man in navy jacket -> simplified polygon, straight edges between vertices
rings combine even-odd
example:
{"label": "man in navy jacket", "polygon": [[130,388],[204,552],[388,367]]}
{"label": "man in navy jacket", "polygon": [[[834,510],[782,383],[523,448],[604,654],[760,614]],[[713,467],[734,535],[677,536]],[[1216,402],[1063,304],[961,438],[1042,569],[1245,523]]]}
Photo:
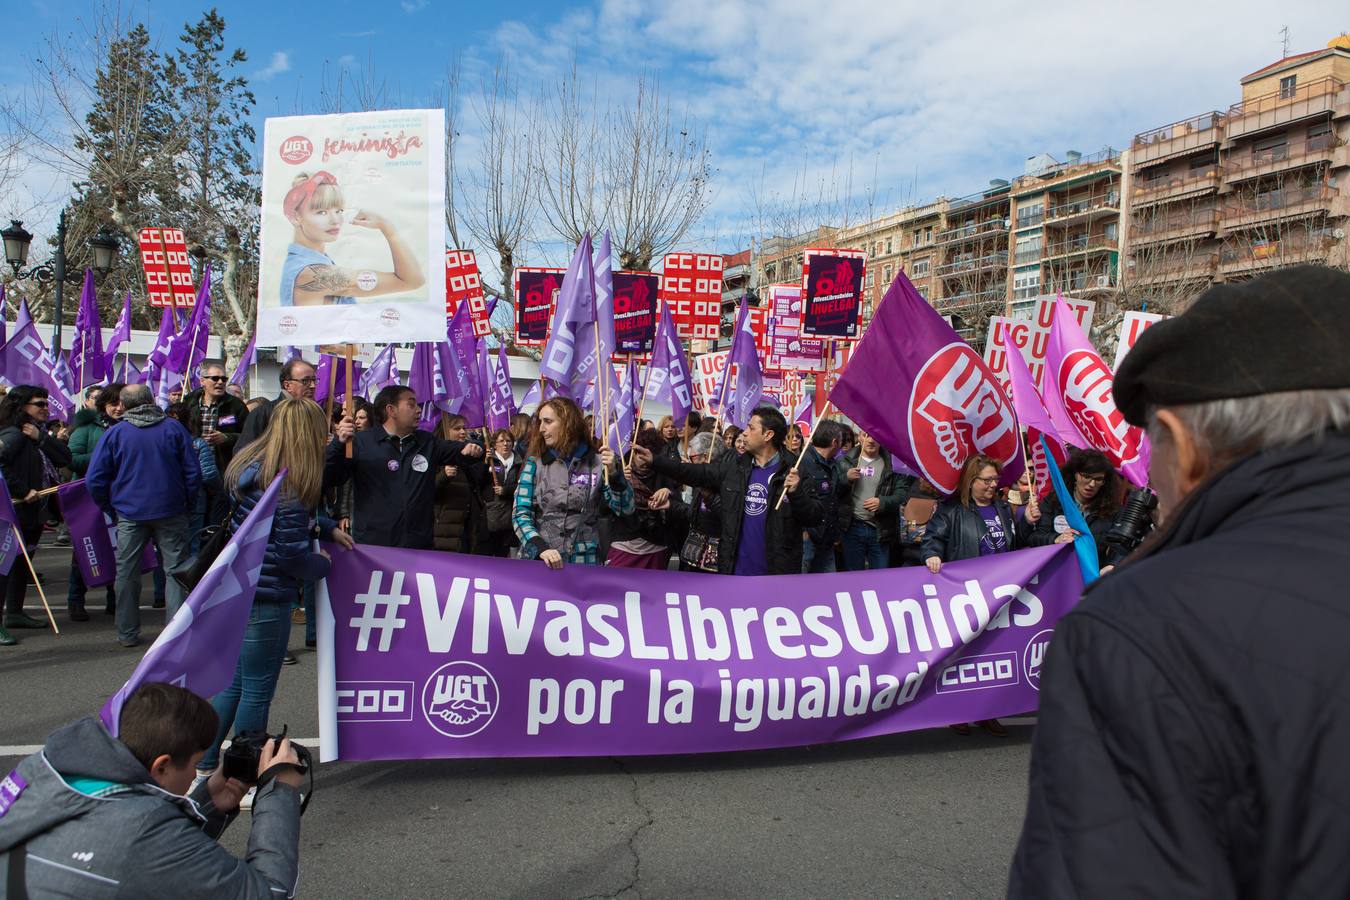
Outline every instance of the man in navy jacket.
{"label": "man in navy jacket", "polygon": [[[121,392],[126,411],[121,421],[105,433],[96,447],[85,481],[91,496],[102,510],[117,518],[116,579],[118,641],[126,648],[139,645],[141,572],[139,559],[148,541],[155,540],[166,572],[173,572],[188,556],[189,514],[201,485],[200,469],[190,434],[180,423],[167,417],[153,402],[149,389],[143,385],[130,385]],[[166,588],[167,620],[172,618],[185,598],[185,590],[171,577]]]}

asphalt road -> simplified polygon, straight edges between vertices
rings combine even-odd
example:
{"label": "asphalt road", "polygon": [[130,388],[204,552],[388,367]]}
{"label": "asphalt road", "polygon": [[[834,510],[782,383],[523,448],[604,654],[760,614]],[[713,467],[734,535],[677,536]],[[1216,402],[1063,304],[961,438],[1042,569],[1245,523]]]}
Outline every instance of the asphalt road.
{"label": "asphalt road", "polygon": [[[1031,726],[1020,723],[1004,739],[934,730],[854,742],[775,751],[660,757],[335,763],[318,767],[314,799],[302,823],[300,896],[331,898],[701,898],[742,897],[917,898],[1002,896],[1023,813]],[[96,710],[131,672],[141,652],[117,645],[111,616],[103,615],[101,589],[90,593],[90,623],[70,623],[64,613],[69,551],[43,547],[36,556],[63,633],[21,631],[21,645],[0,650],[0,769],[6,770],[56,727]],[[314,654],[303,647],[303,629],[291,632],[300,664],[284,669],[271,717],[274,730],[287,723],[293,737],[318,738]],[[240,855],[247,847],[249,821],[243,816],[223,838]],[[151,641],[163,623],[163,612],[143,609],[143,637]],[[35,590],[30,587],[30,615],[40,613]]]}

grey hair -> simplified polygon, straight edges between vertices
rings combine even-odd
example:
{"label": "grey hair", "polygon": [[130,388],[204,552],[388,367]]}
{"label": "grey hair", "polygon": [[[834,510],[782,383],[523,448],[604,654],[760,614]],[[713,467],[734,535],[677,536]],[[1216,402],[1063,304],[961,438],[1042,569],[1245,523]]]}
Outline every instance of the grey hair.
{"label": "grey hair", "polygon": [[120,395],[123,406],[128,410],[143,405],[153,403],[153,397],[148,387],[143,384],[133,384],[123,388]]}
{"label": "grey hair", "polygon": [[688,445],[688,452],[692,455],[696,454],[701,455],[708,455],[714,443],[715,437],[711,432],[697,434],[691,438]]}
{"label": "grey hair", "polygon": [[[1288,391],[1168,407],[1182,421],[1201,449],[1218,466],[1250,454],[1282,448],[1334,431],[1350,429],[1350,389]],[[1149,410],[1149,436],[1154,443],[1167,439],[1166,431],[1158,424],[1155,407]]]}
{"label": "grey hair", "polygon": [[219,369],[222,374],[225,374],[225,365],[221,362],[215,362],[210,361],[202,363],[199,367],[198,372],[199,376],[204,376],[214,369]]}

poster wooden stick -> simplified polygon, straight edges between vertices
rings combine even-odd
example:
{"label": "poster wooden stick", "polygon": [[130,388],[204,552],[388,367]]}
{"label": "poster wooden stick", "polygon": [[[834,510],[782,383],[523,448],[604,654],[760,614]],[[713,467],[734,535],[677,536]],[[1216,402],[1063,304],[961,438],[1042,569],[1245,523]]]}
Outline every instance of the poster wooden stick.
{"label": "poster wooden stick", "polygon": [[30,572],[34,584],[37,588],[40,598],[54,632],[59,636],[60,632],[42,586],[25,545],[24,541],[16,523],[11,523],[15,536]]}
{"label": "poster wooden stick", "polygon": [[[595,345],[598,357],[597,374],[597,391],[600,403],[600,415],[598,424],[600,431],[599,438],[603,448],[608,436],[608,423],[607,391],[606,387],[609,375],[612,370],[612,362],[606,357],[600,354],[601,346],[598,319],[594,319],[593,323],[595,338]],[[602,470],[605,485],[609,486],[609,466],[604,466]],[[603,367],[611,367],[607,371]]]}
{"label": "poster wooden stick", "polygon": [[[830,402],[827,397],[826,406],[820,415],[815,418],[810,435],[804,438],[803,444],[800,452],[789,473],[797,472],[799,466],[801,461],[805,456],[806,448],[810,446],[820,422],[828,415],[830,408]],[[777,502],[775,503],[774,510],[776,510],[780,507],[787,492],[786,488],[780,495]]]}
{"label": "poster wooden stick", "polygon": [[[354,417],[354,345],[347,343],[344,347],[345,365],[345,380],[346,390],[343,408],[345,417]],[[352,459],[353,441],[347,441],[345,445],[346,459]],[[330,402],[334,388],[330,386]]]}
{"label": "poster wooden stick", "polygon": [[325,407],[325,413],[327,418],[331,423],[337,375],[338,369],[330,353],[330,366]]}

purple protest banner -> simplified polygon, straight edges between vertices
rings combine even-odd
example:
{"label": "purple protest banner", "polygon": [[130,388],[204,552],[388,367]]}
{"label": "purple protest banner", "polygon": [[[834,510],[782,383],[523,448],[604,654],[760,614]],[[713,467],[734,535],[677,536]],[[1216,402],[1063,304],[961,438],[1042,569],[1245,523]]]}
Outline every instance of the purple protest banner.
{"label": "purple protest banner", "polygon": [[[115,525],[94,502],[85,486],[84,479],[59,485],[57,492],[58,505],[70,531],[72,552],[86,586],[95,587],[113,583],[116,576],[115,543]],[[147,542],[141,557],[141,572],[150,571],[157,567],[158,559],[153,542]]]}
{"label": "purple protest banner", "polygon": [[139,663],[126,683],[105,703],[99,714],[106,727],[116,737],[123,703],[143,684],[153,682],[174,683],[208,699],[228,687],[235,672],[271,530],[278,497],[285,474],[284,469],[268,488]]}
{"label": "purple protest banner", "polygon": [[1060,544],[945,565],[938,576],[920,568],[754,578],[583,566],[551,571],[534,562],[386,548],[329,549],[334,565],[320,594],[319,663],[321,756],[326,760],[662,754],[758,749],[838,741],[1010,715],[1036,709],[1041,666],[1055,623],[1078,601],[1083,581],[1073,554]]}

